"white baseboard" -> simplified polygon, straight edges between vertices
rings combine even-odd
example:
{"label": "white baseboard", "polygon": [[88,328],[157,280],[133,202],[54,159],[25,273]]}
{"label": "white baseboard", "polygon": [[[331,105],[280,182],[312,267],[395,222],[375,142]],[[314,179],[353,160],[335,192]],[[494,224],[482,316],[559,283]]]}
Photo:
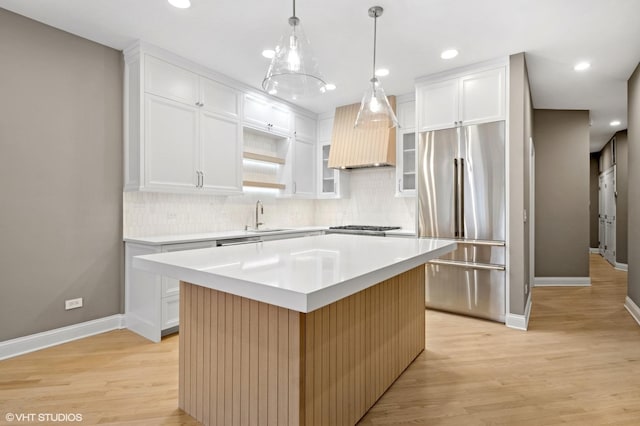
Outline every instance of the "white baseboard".
{"label": "white baseboard", "polygon": [[624,271],[628,271],[628,264],[616,262],[615,267],[616,270]]}
{"label": "white baseboard", "polygon": [[75,340],[113,330],[125,328],[124,315],[120,314],[110,316],[55,329],[22,337],[0,342],[0,360],[6,359]]}
{"label": "white baseboard", "polygon": [[591,286],[591,277],[534,277],[534,287],[555,286]]}
{"label": "white baseboard", "polygon": [[505,325],[510,328],[527,331],[528,325],[531,309],[532,303],[531,296],[531,292],[529,292],[528,298],[526,303],[524,315],[515,314],[507,313],[506,318]]}
{"label": "white baseboard", "polygon": [[589,253],[594,254],[598,254],[600,253],[600,249],[599,248],[595,248],[591,247],[590,249],[589,247]]}
{"label": "white baseboard", "polygon": [[625,304],[624,305],[627,310],[639,325],[640,325],[640,308],[632,299],[627,296],[625,300]]}

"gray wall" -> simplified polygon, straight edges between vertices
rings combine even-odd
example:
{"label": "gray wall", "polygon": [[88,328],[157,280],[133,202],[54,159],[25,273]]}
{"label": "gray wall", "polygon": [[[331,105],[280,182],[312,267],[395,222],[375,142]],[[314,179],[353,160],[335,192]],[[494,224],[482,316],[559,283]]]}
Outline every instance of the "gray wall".
{"label": "gray wall", "polygon": [[532,135],[532,106],[526,62],[524,53],[510,56],[509,131],[509,195],[510,203],[508,251],[509,255],[510,305],[510,313],[520,315],[524,314],[527,300],[530,291],[529,266],[529,244],[530,238],[529,223],[523,223],[523,210],[529,211],[529,186],[530,154],[531,148],[529,142]]}
{"label": "gray wall", "polygon": [[628,181],[637,183],[628,187],[628,285],[628,295],[636,305],[640,305],[640,185],[637,184],[640,180],[640,64],[635,70],[628,81]]}
{"label": "gray wall", "polygon": [[589,277],[589,271],[589,154],[589,111],[534,110],[534,137],[536,149],[536,188],[535,273],[536,277]]}
{"label": "gray wall", "polygon": [[617,132],[615,136],[616,152],[616,190],[617,194],[616,201],[616,262],[626,264],[628,259],[628,251],[627,247],[628,241],[628,150],[628,142],[627,131]]}
{"label": "gray wall", "polygon": [[[119,313],[121,309],[122,274],[122,65],[120,52],[0,9],[0,197],[0,233],[2,240],[0,247],[0,341],[27,335]],[[64,300],[84,297],[84,308],[64,311]]]}
{"label": "gray wall", "polygon": [[599,170],[599,161],[600,157],[599,153],[590,153],[590,178],[589,176],[590,189],[590,248],[599,248]]}

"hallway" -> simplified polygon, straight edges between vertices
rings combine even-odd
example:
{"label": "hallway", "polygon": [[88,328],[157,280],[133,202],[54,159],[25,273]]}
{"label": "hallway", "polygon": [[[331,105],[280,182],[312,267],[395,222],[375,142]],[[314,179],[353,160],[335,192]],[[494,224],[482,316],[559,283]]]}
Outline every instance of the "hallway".
{"label": "hallway", "polygon": [[506,328],[502,325],[427,310],[427,349],[370,411],[360,424],[392,424],[407,423],[444,426],[499,425],[512,426],[541,425],[638,425],[640,421],[640,327],[623,306],[626,293],[626,272],[617,271],[598,255],[592,254],[590,260],[592,287],[539,287],[533,289],[533,303],[528,332],[523,332]]}

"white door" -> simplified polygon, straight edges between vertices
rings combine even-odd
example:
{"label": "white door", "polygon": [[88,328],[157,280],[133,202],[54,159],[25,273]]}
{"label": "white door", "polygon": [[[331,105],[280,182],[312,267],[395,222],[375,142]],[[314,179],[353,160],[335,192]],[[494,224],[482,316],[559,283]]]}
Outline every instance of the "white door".
{"label": "white door", "polygon": [[147,94],[145,104],[145,188],[160,190],[197,191],[197,180],[196,169],[198,154],[197,149],[198,145],[197,136],[198,108],[152,95]]}
{"label": "white door", "polygon": [[605,243],[604,250],[604,256],[611,264],[615,266],[616,240],[616,211],[615,188],[615,166],[604,173],[604,204],[605,208],[604,227],[604,239]]}
{"label": "white door", "polygon": [[242,192],[241,159],[240,124],[235,120],[224,119],[204,111],[200,114],[200,140],[201,144],[200,159],[200,169],[202,173],[202,188],[216,193],[223,192],[238,193]]}
{"label": "white door", "polygon": [[604,257],[605,253],[604,251],[605,241],[605,221],[604,188],[604,176],[602,173],[599,177],[599,200],[598,217],[599,225],[598,230],[599,234],[598,239],[598,243],[599,251],[600,255]]}

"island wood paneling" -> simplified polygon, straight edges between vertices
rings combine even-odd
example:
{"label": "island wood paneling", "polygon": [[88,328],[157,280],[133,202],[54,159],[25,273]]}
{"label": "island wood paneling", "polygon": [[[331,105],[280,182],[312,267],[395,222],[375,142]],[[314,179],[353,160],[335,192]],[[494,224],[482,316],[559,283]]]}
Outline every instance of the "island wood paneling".
{"label": "island wood paneling", "polygon": [[318,310],[305,314],[182,282],[181,287],[180,379],[179,406],[205,425],[354,425],[424,348],[424,267],[418,267]]}

